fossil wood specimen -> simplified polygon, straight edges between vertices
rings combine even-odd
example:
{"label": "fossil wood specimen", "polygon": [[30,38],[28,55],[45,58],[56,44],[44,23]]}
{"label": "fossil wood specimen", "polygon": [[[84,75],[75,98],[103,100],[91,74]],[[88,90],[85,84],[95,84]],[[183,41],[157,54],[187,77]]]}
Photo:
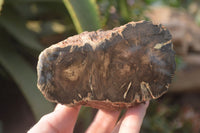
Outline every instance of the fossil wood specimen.
{"label": "fossil wood specimen", "polygon": [[155,25],[147,21],[141,21],[139,22],[131,22],[125,25],[106,31],[100,30],[92,32],[86,32],[70,37],[65,40],[46,49],[40,54],[37,68],[38,72],[38,87],[46,98],[52,101],[67,105],[84,105],[102,109],[114,110],[129,107],[134,105],[134,103],[138,103],[157,98],[164,94],[168,90],[170,82],[175,70],[175,63],[173,47],[171,40],[171,35],[165,27],[161,25]]}
{"label": "fossil wood specimen", "polygon": [[[185,10],[162,6],[160,7],[153,7],[145,13],[147,17],[149,17],[153,22],[154,23],[161,23],[165,25],[170,31],[173,37],[172,42],[177,55],[181,58],[181,61],[178,66],[178,70],[176,72],[176,79],[170,86],[170,91],[176,93],[193,93],[191,92],[199,93],[200,91],[200,25],[199,27],[197,23],[195,23],[195,19],[187,12]],[[194,11],[196,9],[196,11],[200,10],[198,7],[198,4],[194,4],[189,5],[192,6],[190,7],[197,6],[197,8],[191,9]],[[190,11],[192,10],[187,10]]]}

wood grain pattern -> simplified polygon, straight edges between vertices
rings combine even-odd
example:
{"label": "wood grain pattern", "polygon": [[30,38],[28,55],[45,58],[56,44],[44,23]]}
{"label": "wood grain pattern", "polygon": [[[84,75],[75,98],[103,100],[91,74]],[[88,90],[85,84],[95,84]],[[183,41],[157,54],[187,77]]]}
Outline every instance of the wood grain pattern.
{"label": "wood grain pattern", "polygon": [[104,109],[113,110],[130,107],[137,103],[143,102],[151,99],[155,99],[167,92],[170,83],[175,70],[175,63],[173,45],[171,41],[172,37],[168,30],[163,25],[155,25],[147,21],[142,21],[138,22],[131,22],[123,26],[106,31],[100,30],[92,32],[86,32],[70,37],[65,40],[46,49],[40,54],[37,68],[38,72],[38,87],[47,99],[51,101],[73,106],[78,104]]}

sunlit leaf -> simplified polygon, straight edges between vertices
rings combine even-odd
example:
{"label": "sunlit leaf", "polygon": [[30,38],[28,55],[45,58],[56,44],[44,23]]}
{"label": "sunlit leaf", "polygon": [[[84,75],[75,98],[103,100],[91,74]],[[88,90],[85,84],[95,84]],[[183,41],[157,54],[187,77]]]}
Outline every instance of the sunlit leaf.
{"label": "sunlit leaf", "polygon": [[37,2],[60,2],[63,0],[6,0],[6,3],[24,3]]}
{"label": "sunlit leaf", "polygon": [[128,7],[127,1],[125,0],[119,0],[119,5],[120,13],[124,20],[125,18],[126,21],[130,21],[131,19],[131,12]]}
{"label": "sunlit leaf", "polygon": [[79,33],[87,30],[88,31],[96,30],[100,28],[100,24],[99,15],[97,8],[96,2],[93,0],[63,0],[65,5],[67,8],[70,14],[74,24],[76,28]]}
{"label": "sunlit leaf", "polygon": [[2,5],[3,7],[4,0],[0,0],[0,12],[2,9]]}

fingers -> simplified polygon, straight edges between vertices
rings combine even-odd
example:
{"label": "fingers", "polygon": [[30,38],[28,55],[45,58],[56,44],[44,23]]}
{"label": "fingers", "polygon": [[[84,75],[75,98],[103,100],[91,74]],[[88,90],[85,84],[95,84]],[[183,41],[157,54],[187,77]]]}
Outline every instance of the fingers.
{"label": "fingers", "polygon": [[[120,113],[119,111],[111,112],[100,110],[98,112],[93,122],[86,132],[87,133],[94,133],[92,132],[99,133],[105,133],[110,132],[114,129],[114,133],[139,133],[142,122],[146,112],[146,110],[149,104],[149,102],[148,102],[144,104],[140,104],[132,108],[128,109],[125,115],[118,123],[115,128],[114,127],[118,119],[118,117]],[[80,105],[79,107],[69,107],[62,105],[59,104],[52,113],[46,115],[42,117],[40,121],[29,131],[29,133],[33,133],[37,132],[44,133],[55,133],[59,132],[68,133],[73,133],[73,129],[80,109]]]}
{"label": "fingers", "polygon": [[87,130],[86,133],[108,133],[112,131],[118,119],[118,117],[120,113],[119,111],[113,111],[111,112],[107,111],[99,110],[94,120],[90,126]]}
{"label": "fingers", "polygon": [[113,132],[114,133],[139,133],[144,117],[146,113],[146,110],[149,104],[149,102],[144,103],[146,104],[141,104],[137,105],[132,108],[128,109],[124,117],[120,122],[119,120],[119,122],[115,128]]}
{"label": "fingers", "polygon": [[80,109],[80,105],[79,107],[69,107],[62,105],[58,104],[54,111],[55,112],[53,112],[42,117],[38,123],[28,132],[30,133],[34,133],[38,132],[43,133],[56,133],[60,132],[65,133],[73,133],[73,129],[76,122],[77,117]]}

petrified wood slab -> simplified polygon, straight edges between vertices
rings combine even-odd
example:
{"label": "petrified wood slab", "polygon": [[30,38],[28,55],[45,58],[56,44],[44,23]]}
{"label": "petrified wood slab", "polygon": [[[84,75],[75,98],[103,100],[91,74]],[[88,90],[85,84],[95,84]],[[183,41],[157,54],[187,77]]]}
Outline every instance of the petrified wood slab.
{"label": "petrified wood slab", "polygon": [[143,102],[151,99],[155,99],[166,93],[175,70],[175,63],[173,47],[171,40],[172,38],[168,30],[163,25],[154,25],[150,22],[144,21],[138,22],[131,22],[123,26],[106,31],[100,30],[92,32],[84,32],[78,35],[73,36],[46,49],[40,54],[37,68],[38,72],[38,87],[46,98],[51,101],[67,105],[84,105],[96,108],[113,110],[130,107],[137,103]]}

